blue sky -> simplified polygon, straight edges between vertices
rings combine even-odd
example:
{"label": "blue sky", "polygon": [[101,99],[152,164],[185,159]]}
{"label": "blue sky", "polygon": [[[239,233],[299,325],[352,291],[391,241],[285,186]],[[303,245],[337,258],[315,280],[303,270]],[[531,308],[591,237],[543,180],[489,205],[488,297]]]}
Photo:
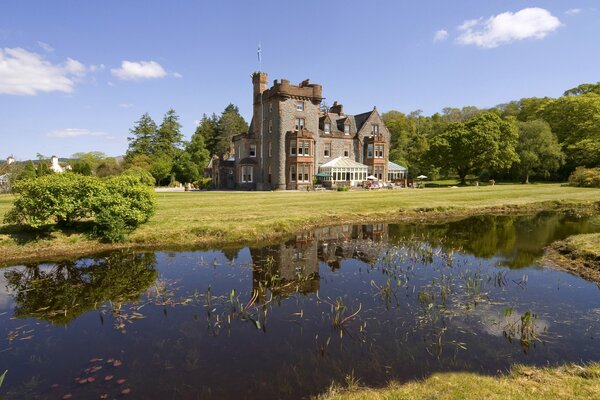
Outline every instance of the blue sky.
{"label": "blue sky", "polygon": [[128,131],[145,111],[158,122],[170,106],[180,114],[184,135],[190,137],[203,113],[220,113],[228,103],[235,103],[248,121],[251,113],[251,73],[258,69],[257,44],[262,42],[262,69],[269,73],[269,80],[285,78],[297,83],[306,78],[323,85],[326,102],[341,101],[347,113],[364,113],[376,105],[381,112],[393,109],[408,112],[419,109],[429,115],[447,106],[458,107],[469,105],[488,107],[522,97],[559,96],[563,91],[581,83],[600,81],[600,13],[594,1],[512,1],[508,0],[430,1],[205,1],[44,1],[10,0],[0,2],[0,159],[12,154],[21,160],[35,157],[36,153],[66,157],[78,151],[102,151],[111,156],[125,154]]}

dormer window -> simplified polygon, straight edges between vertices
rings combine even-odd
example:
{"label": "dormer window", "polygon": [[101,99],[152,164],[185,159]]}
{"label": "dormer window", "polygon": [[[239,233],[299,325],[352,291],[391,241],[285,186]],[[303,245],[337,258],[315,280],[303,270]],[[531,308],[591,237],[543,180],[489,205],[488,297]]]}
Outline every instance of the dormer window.
{"label": "dormer window", "polygon": [[349,135],[350,133],[350,126],[349,124],[345,124],[344,127],[344,131],[345,135]]}
{"label": "dormer window", "polygon": [[330,134],[331,132],[331,124],[328,122],[327,121],[324,125],[324,133],[326,134]]}
{"label": "dormer window", "polygon": [[296,104],[296,110],[299,111],[304,111],[304,102],[302,101],[298,101]]}

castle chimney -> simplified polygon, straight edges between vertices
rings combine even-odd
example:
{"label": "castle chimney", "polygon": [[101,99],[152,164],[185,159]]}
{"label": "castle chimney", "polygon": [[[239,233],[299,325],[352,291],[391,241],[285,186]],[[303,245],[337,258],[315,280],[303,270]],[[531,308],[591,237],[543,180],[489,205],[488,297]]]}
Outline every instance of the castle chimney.
{"label": "castle chimney", "polygon": [[258,95],[262,93],[267,89],[268,75],[267,73],[263,72],[256,72],[252,74],[253,92],[254,96]]}
{"label": "castle chimney", "polygon": [[337,101],[334,101],[333,105],[330,107],[329,112],[337,114],[341,116],[344,115],[343,112],[343,105],[338,103]]}

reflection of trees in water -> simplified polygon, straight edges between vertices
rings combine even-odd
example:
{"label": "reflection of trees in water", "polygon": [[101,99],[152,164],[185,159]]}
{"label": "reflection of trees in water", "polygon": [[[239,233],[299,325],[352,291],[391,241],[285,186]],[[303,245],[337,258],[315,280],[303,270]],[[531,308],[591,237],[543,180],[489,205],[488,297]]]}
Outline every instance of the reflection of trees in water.
{"label": "reflection of trees in water", "polygon": [[435,246],[440,246],[485,258],[497,256],[505,259],[501,264],[514,268],[524,267],[530,265],[543,255],[544,247],[557,240],[563,239],[570,235],[598,230],[586,218],[577,218],[565,214],[555,213],[540,213],[535,215],[517,216],[498,216],[488,215],[471,217],[463,220],[440,224],[399,224],[390,226],[390,242],[398,244],[411,238],[426,241]]}
{"label": "reflection of trees in water", "polygon": [[8,271],[4,273],[8,289],[14,293],[16,304],[14,312],[17,318],[40,318],[56,324],[68,323],[82,314],[99,306],[105,301],[120,302],[135,301],[157,278],[155,253],[135,254],[124,251],[117,251],[106,256],[82,261],[64,261],[49,267],[42,265],[29,265],[25,267]]}

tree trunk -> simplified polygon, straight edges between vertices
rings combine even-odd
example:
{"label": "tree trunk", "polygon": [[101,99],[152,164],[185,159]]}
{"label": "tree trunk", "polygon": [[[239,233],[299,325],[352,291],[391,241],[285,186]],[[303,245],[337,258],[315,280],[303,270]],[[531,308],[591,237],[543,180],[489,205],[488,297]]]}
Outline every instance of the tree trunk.
{"label": "tree trunk", "polygon": [[459,169],[457,170],[459,175],[460,181],[460,185],[466,185],[466,178],[465,180],[468,171],[464,171]]}

